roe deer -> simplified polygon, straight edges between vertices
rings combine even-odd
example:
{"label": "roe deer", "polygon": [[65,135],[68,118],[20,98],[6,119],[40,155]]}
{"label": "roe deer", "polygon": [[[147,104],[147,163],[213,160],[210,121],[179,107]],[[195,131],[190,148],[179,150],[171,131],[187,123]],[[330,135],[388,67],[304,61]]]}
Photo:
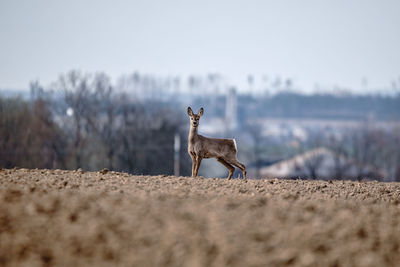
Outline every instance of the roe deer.
{"label": "roe deer", "polygon": [[187,112],[190,118],[190,130],[188,140],[188,152],[192,159],[192,177],[196,177],[202,160],[204,158],[214,158],[228,169],[229,173],[228,180],[230,180],[233,174],[235,168],[232,165],[236,166],[242,171],[244,180],[246,180],[246,170],[244,165],[238,161],[236,156],[237,150],[235,139],[223,139],[209,138],[199,135],[197,129],[199,125],[199,120],[205,111],[202,107],[197,114],[194,114],[190,106],[188,107]]}

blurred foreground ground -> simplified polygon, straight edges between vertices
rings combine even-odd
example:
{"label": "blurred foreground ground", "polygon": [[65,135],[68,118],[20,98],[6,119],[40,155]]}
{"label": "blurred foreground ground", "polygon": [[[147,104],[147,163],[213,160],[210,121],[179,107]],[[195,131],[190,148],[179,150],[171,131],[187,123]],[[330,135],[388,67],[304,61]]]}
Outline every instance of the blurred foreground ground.
{"label": "blurred foreground ground", "polygon": [[275,266],[279,265],[314,266],[398,266],[400,259],[400,184],[371,182],[280,180],[276,179],[250,180],[246,183],[241,180],[211,179],[164,176],[132,176],[124,173],[51,170],[0,169],[0,266],[22,265],[29,266],[196,266]]}

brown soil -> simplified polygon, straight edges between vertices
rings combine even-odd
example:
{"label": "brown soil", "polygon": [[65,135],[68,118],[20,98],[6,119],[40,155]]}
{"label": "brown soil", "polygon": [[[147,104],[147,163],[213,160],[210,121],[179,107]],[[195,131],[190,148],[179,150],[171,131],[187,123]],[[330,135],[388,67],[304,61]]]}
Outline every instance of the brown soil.
{"label": "brown soil", "polygon": [[260,266],[397,266],[400,262],[400,184],[394,183],[335,181],[331,182],[269,179],[248,181],[164,176],[136,176],[108,171],[92,172],[53,170],[1,169],[0,174],[0,265],[49,266]]}

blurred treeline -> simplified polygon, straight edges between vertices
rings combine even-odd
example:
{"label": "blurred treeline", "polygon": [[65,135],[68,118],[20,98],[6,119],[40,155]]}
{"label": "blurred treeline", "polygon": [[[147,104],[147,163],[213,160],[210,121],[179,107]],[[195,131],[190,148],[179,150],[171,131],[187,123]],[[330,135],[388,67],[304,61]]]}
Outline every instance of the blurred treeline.
{"label": "blurred treeline", "polygon": [[[83,74],[77,70],[60,76],[58,80],[44,89],[37,81],[30,84],[30,97],[0,97],[0,167],[50,168],[96,170],[105,168],[137,174],[174,174],[174,157],[180,161],[179,174],[191,175],[191,160],[186,151],[188,123],[186,107],[190,105],[197,111],[203,105],[206,114],[201,122],[200,133],[208,136],[224,138],[236,138],[239,148],[239,159],[246,165],[251,178],[263,178],[262,168],[322,147],[330,150],[331,166],[324,165],[322,158],[327,156],[322,154],[304,161],[285,177],[320,179],[329,168],[329,179],[358,179],[369,178],[390,181],[400,179],[400,81],[394,84],[395,93],[391,96],[377,95],[359,95],[347,93],[318,93],[307,95],[299,93],[290,86],[283,87],[274,82],[263,85],[254,92],[249,91],[240,93],[230,87],[217,74],[204,77],[189,77],[186,82],[178,77],[163,78],[136,73],[123,77],[114,84],[106,74]],[[226,177],[226,169],[213,161],[203,161],[200,175]],[[180,145],[179,155],[174,154],[174,137],[179,135]],[[249,88],[255,88],[253,80],[249,79]],[[230,128],[229,122],[236,121],[236,127]],[[229,92],[234,92],[233,97],[229,98]],[[348,176],[350,168],[353,174]],[[219,166],[213,167],[212,162]],[[300,172],[296,168],[305,170]]]}
{"label": "blurred treeline", "polygon": [[352,95],[318,94],[305,95],[289,91],[285,91],[270,97],[261,97],[256,101],[252,101],[252,105],[247,105],[251,100],[250,96],[248,100],[239,103],[240,114],[244,116],[248,115],[258,117],[313,118],[324,119],[362,120],[371,115],[375,118],[379,119],[388,120],[398,119],[400,115],[400,90],[397,96],[390,97],[379,95]]}
{"label": "blurred treeline", "polygon": [[181,128],[183,117],[172,109],[162,103],[153,101],[140,102],[132,99],[127,95],[117,91],[113,87],[108,76],[104,74],[87,75],[76,71],[72,71],[60,77],[58,81],[51,86],[51,90],[45,90],[36,82],[31,84],[31,100],[25,100],[18,98],[0,98],[0,167],[11,168],[16,166],[30,168],[50,168],[96,170],[105,168],[137,174],[174,174],[174,135],[179,135],[182,142],[180,153],[180,158],[185,160],[180,163],[180,174],[189,174],[190,167],[185,144],[186,140],[183,136],[184,132]]}

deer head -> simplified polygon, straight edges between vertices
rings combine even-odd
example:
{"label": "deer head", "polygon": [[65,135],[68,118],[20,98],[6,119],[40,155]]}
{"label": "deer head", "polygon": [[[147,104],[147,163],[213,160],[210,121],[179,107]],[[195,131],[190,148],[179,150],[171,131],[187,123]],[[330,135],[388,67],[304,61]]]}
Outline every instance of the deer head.
{"label": "deer head", "polygon": [[188,107],[187,112],[190,118],[191,126],[195,128],[198,127],[200,118],[203,115],[204,111],[203,107],[201,107],[197,114],[194,114],[191,108],[192,107]]}

